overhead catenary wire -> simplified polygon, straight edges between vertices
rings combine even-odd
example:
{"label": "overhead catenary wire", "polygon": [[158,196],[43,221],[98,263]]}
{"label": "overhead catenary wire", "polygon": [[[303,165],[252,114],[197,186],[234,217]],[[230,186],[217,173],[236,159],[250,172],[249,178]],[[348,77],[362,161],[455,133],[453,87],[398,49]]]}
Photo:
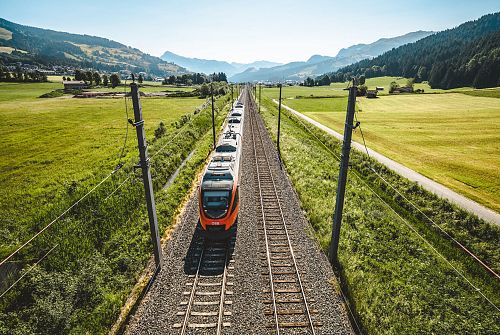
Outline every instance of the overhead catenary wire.
{"label": "overhead catenary wire", "polygon": [[[373,172],[387,185],[400,196],[431,223],[465,252],[479,263],[484,268],[497,279],[500,279],[500,276],[477,256],[471,251],[447,232],[426,214],[416,205],[402,193],[398,190],[377,171],[373,167],[370,161],[368,161],[370,170]],[[371,157],[368,150],[363,132],[359,122],[360,135],[361,133],[363,144],[367,155],[370,159]],[[357,116],[355,121],[358,121]]]}
{"label": "overhead catenary wire", "polygon": [[56,244],[36,262],[26,271],[12,284],[1,294],[0,293],[0,298],[1,298],[16,285],[20,281],[29,273],[44,259],[55,249],[60,245],[58,244]]}
{"label": "overhead catenary wire", "polygon": [[[182,130],[192,123],[193,120],[191,118],[190,120],[180,127],[175,135],[166,143],[156,151],[152,154],[149,156],[150,160],[152,159],[161,152],[175,139],[181,134],[181,130]],[[217,100],[216,96],[214,99]]]}
{"label": "overhead catenary wire", "polygon": [[43,233],[72,209],[96,190],[114,174],[118,170],[115,169],[105,177],[97,184],[90,190],[84,195],[76,201],[48,224],[20,246],[13,252],[3,260],[0,262],[0,266],[1,266],[18,253],[35,239]]}
{"label": "overhead catenary wire", "polygon": [[[126,126],[123,145],[120,151],[119,157],[119,162],[110,174],[109,174],[102,180],[93,188],[82,197],[79,199],[63,212],[46,226],[34,235],[27,241],[12,253],[0,262],[0,267],[20,251],[51,226],[94,191],[123,166],[122,161],[125,152],[128,136],[128,108],[126,87],[127,80],[125,80],[124,91],[125,112],[126,116]],[[125,181],[120,184],[118,188],[105,198],[105,201],[124,184],[130,177],[129,175]]]}
{"label": "overhead catenary wire", "polygon": [[[477,292],[490,304],[498,311],[500,310],[486,295],[482,293],[480,289],[475,285],[463,274],[443,255],[429,242],[405,219],[391,206],[374,190],[366,183],[356,170],[353,170],[355,176],[385,205],[393,212],[394,212],[399,219],[416,234],[421,239],[441,258],[462,278]],[[299,117],[295,117],[303,126],[322,146],[336,158],[340,161],[340,157],[336,154],[315,134],[302,122]]]}

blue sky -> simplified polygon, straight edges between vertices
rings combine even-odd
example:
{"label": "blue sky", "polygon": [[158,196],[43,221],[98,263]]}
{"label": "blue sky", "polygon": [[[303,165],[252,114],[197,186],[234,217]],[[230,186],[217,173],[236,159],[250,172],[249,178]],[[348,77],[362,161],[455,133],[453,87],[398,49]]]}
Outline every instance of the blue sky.
{"label": "blue sky", "polygon": [[0,0],[0,17],[22,24],[68,32],[93,35],[109,38],[157,56],[168,50],[185,56],[241,62],[249,62],[262,59],[283,62],[305,60],[314,54],[320,54],[334,56],[341,48],[360,43],[369,43],[383,37],[392,37],[418,30],[441,30],[453,27],[486,14],[500,11],[500,0],[476,0],[364,1],[311,0],[303,1],[287,0],[213,1],[192,0],[184,1],[120,0],[48,1]]}

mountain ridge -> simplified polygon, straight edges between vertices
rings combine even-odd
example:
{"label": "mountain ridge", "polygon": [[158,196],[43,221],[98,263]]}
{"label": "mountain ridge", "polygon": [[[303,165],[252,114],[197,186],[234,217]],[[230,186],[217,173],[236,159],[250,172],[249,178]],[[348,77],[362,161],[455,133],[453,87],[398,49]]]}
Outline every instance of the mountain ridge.
{"label": "mountain ridge", "polygon": [[20,62],[47,65],[62,65],[78,67],[87,67],[105,71],[116,72],[123,70],[127,70],[135,72],[145,72],[160,76],[165,76],[171,74],[187,73],[187,70],[177,65],[166,62],[157,57],[147,54],[137,49],[103,37],[70,33],[23,25],[0,18],[0,45],[11,52],[0,52],[0,60],[6,63]]}
{"label": "mountain ridge", "polygon": [[409,43],[428,36],[435,33],[431,31],[424,31],[421,30],[390,38],[381,38],[372,43],[366,44],[358,44],[342,49],[334,56],[313,55],[306,61],[297,61],[274,67],[251,72],[243,72],[230,77],[230,80],[242,82],[249,81],[268,81],[291,80],[303,80],[309,76],[316,76],[328,72],[332,72],[344,66],[354,63],[363,59],[375,57],[395,47]]}
{"label": "mountain ridge", "polygon": [[165,61],[171,61],[193,72],[199,72],[207,74],[218,72],[223,72],[230,76],[237,73],[242,72],[251,67],[261,68],[279,65],[281,63],[272,62],[264,60],[255,61],[251,63],[246,63],[230,62],[211,59],[205,59],[194,57],[181,56],[170,51],[166,51],[160,58]]}
{"label": "mountain ridge", "polygon": [[414,78],[418,81],[428,81],[431,87],[447,89],[465,86],[472,86],[476,88],[500,86],[500,12],[485,15],[476,20],[467,21],[453,28],[444,30],[409,44],[403,45],[388,51],[372,59],[359,61],[338,70],[329,76],[335,81],[343,81],[347,76],[362,75],[366,77],[383,76],[401,76]]}

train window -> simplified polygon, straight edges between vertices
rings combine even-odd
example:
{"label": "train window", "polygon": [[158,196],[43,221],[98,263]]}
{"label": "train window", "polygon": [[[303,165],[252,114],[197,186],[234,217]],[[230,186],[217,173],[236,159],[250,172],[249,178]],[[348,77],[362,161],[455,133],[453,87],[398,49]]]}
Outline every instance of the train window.
{"label": "train window", "polygon": [[209,210],[223,210],[227,209],[229,205],[230,195],[230,191],[205,191],[203,194],[203,208]]}
{"label": "train window", "polygon": [[236,119],[231,119],[227,122],[230,123],[240,123],[240,120]]}
{"label": "train window", "polygon": [[222,144],[224,145],[220,145],[216,148],[216,152],[235,152],[237,148],[231,145],[226,145]]}

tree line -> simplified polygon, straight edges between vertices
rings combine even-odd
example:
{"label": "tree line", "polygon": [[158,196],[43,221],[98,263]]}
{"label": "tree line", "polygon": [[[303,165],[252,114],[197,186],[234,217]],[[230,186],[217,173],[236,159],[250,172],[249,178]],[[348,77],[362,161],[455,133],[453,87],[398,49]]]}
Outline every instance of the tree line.
{"label": "tree line", "polygon": [[0,81],[3,82],[47,82],[47,74],[37,71],[28,71],[21,69],[18,65],[14,72],[10,72],[5,66],[0,65]]}
{"label": "tree line", "polygon": [[[112,89],[121,84],[120,77],[115,73],[110,75],[104,74],[102,75],[97,72],[77,70],[79,69],[75,70],[74,79],[78,81],[84,81],[87,85],[91,86],[95,85],[98,86],[102,84],[103,86],[107,86],[111,84]],[[140,83],[142,83],[142,76],[139,76],[140,80]],[[72,79],[69,77],[65,79]]]}
{"label": "tree line", "polygon": [[315,78],[308,77],[303,81],[305,82],[300,83],[300,86],[305,86],[309,87],[318,86],[329,86],[332,82],[328,74],[324,74],[314,79]]}
{"label": "tree line", "polygon": [[354,76],[363,75],[368,78],[382,76],[398,76],[414,78],[416,82],[428,81],[431,88],[438,88],[447,89],[466,86],[480,88],[500,86],[500,12],[483,16],[478,20],[465,23],[456,28],[437,33],[411,44],[407,44],[392,50],[372,59],[363,60],[359,62],[348,66],[328,75],[333,82],[344,82]]}
{"label": "tree line", "polygon": [[187,85],[185,86],[202,84],[212,82],[227,82],[227,77],[225,73],[219,72],[220,73],[215,73],[208,75],[208,76],[202,73],[183,74],[178,76],[172,75],[165,78],[162,82],[163,85]]}

